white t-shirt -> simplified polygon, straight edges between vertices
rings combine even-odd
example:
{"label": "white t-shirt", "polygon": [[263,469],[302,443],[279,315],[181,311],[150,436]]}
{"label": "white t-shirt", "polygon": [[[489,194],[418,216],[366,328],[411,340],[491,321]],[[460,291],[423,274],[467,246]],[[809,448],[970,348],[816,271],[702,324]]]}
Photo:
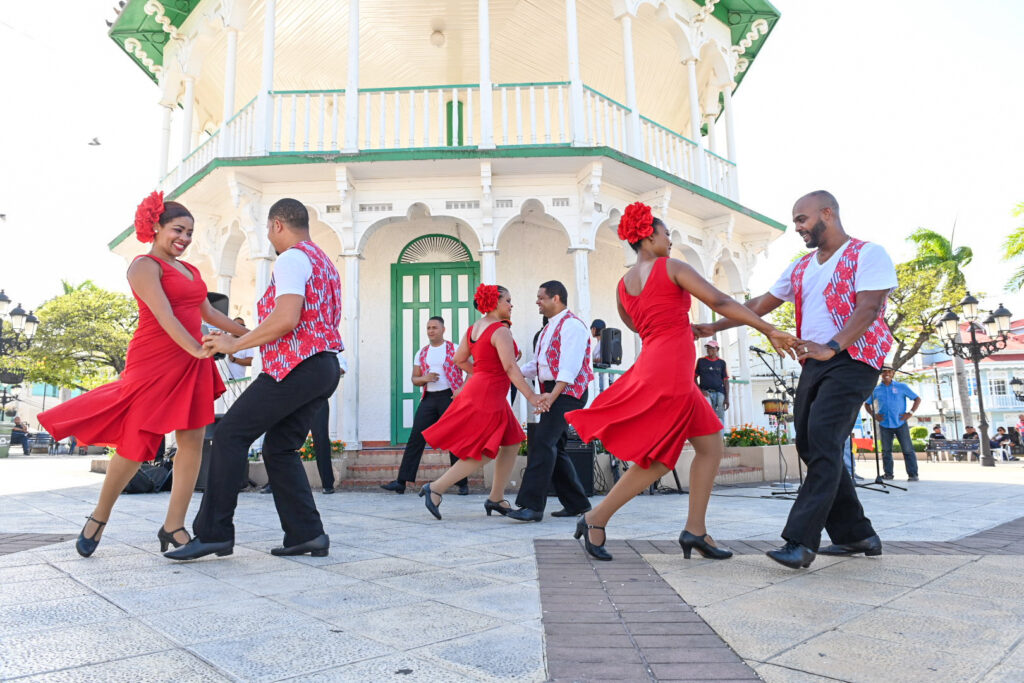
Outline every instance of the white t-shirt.
{"label": "white t-shirt", "polygon": [[305,297],[306,283],[312,275],[312,265],[307,255],[298,248],[291,248],[278,256],[274,268],[273,277],[276,289],[276,296],[287,294],[297,294]]}
{"label": "white t-shirt", "polygon": [[[824,292],[835,271],[837,265],[848,244],[843,243],[826,263],[820,265],[815,255],[810,258],[803,275],[802,315],[800,337],[824,345],[839,332],[827,308]],[[854,292],[890,290],[898,285],[893,262],[883,247],[873,243],[865,243],[860,252],[855,277]],[[768,291],[774,296],[785,301],[794,302],[794,293],[790,276],[800,259],[796,259]]]}
{"label": "white t-shirt", "polygon": [[[239,379],[245,377],[249,367],[228,360],[227,364],[230,376],[230,379]],[[236,353],[232,354],[235,358],[241,359],[254,357],[255,352],[254,348],[242,349]]]}
{"label": "white t-shirt", "polygon": [[571,385],[580,371],[586,354],[587,341],[590,336],[589,330],[581,320],[574,318],[565,321],[560,333],[561,341],[558,378],[554,376],[547,362],[547,352],[556,327],[561,319],[570,312],[566,309],[549,319],[548,323],[541,331],[534,357],[521,368],[523,375],[530,379],[536,377],[543,381],[562,381]]}
{"label": "white t-shirt", "polygon": [[[436,372],[440,378],[435,382],[430,382],[425,385],[425,390],[429,392],[443,391],[452,388],[444,372],[444,364],[446,357],[446,345],[443,343],[436,347],[427,345],[426,364],[429,368],[428,372]],[[413,365],[419,366],[419,351],[413,356]]]}

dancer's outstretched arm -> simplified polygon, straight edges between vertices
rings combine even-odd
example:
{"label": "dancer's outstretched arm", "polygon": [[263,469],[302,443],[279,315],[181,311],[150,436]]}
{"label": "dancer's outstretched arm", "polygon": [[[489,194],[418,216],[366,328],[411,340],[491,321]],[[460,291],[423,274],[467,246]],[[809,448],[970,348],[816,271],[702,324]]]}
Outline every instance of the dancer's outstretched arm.
{"label": "dancer's outstretched arm", "polygon": [[542,411],[546,412],[549,406],[532,388],[526,380],[516,362],[514,341],[510,331],[506,327],[501,327],[491,336],[491,343],[495,348],[505,371],[513,384],[523,395],[526,400]]}

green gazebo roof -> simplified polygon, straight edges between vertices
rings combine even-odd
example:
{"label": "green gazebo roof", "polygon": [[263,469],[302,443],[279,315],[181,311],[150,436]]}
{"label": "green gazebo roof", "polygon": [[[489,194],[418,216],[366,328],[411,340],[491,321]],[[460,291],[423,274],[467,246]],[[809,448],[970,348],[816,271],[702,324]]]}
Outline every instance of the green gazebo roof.
{"label": "green gazebo roof", "polygon": [[[126,46],[127,40],[134,39],[140,42],[140,48],[155,66],[163,66],[163,53],[170,36],[157,20],[155,15],[148,14],[145,10],[146,0],[128,0],[110,29],[108,34],[154,82],[158,81],[156,75],[147,67],[142,58]],[[170,25],[179,28],[195,7],[199,4],[199,0],[162,0],[166,18],[170,20]]]}

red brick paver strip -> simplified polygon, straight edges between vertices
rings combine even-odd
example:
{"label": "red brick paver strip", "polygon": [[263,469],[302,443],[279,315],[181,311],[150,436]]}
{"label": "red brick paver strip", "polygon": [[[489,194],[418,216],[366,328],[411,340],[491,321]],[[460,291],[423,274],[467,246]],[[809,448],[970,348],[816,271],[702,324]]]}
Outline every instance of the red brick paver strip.
{"label": "red brick paver strip", "polygon": [[593,561],[576,541],[535,540],[546,645],[548,673],[551,681],[758,681],[758,676],[678,595],[643,559],[640,553],[665,552],[649,541],[636,541],[639,551],[626,541],[610,541],[606,546],[616,559],[612,562]]}
{"label": "red brick paver strip", "polygon": [[69,540],[76,538],[76,534],[40,534],[18,533],[0,533],[0,556],[40,547]]}

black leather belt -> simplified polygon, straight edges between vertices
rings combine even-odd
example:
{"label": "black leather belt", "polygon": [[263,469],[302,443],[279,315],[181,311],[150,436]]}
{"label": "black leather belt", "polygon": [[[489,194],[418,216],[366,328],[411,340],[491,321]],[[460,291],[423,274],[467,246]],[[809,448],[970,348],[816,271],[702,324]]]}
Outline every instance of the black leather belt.
{"label": "black leather belt", "polygon": [[451,388],[443,390],[437,391],[426,391],[425,394],[430,395],[438,395],[449,394],[453,393]]}

